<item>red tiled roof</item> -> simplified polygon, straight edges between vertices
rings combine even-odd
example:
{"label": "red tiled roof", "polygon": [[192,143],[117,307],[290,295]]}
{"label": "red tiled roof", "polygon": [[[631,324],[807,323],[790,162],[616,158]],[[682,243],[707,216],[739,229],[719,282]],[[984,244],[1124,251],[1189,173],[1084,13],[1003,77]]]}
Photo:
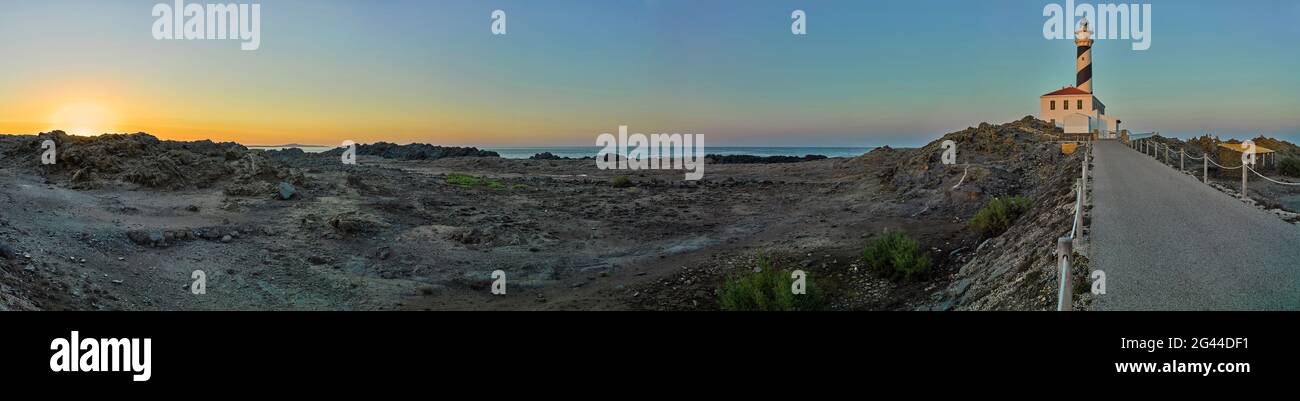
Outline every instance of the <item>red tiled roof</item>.
{"label": "red tiled roof", "polygon": [[1042,96],[1050,96],[1073,95],[1088,95],[1092,93],[1076,88],[1078,87],[1067,87],[1053,92],[1048,93]]}

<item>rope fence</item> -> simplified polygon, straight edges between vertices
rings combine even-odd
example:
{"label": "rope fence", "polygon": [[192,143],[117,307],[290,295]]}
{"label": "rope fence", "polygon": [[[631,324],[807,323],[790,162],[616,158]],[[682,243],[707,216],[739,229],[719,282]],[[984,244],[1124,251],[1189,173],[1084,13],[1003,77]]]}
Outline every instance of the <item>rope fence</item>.
{"label": "rope fence", "polygon": [[1294,186],[1300,186],[1300,183],[1293,183],[1277,181],[1262,174],[1250,167],[1247,167],[1250,171],[1261,178],[1279,185]]}
{"label": "rope fence", "polygon": [[1223,166],[1212,160],[1207,158],[1205,160],[1212,164],[1221,169],[1230,170],[1234,170],[1242,168],[1242,166],[1231,167],[1227,167]]}
{"label": "rope fence", "polygon": [[[1202,152],[1200,157],[1190,155],[1185,148],[1177,149],[1180,158],[1188,158],[1203,161],[1203,182],[1208,184],[1208,166],[1213,165],[1220,170],[1234,170],[1243,169],[1241,195],[1244,199],[1248,197],[1248,171],[1265,180],[1272,183],[1285,186],[1300,186],[1300,182],[1287,182],[1269,177],[1259,172],[1246,163],[1233,167],[1223,166],[1210,157],[1208,152]],[[1158,159],[1163,148],[1165,158],[1165,162],[1169,162],[1170,154],[1174,149],[1168,144],[1157,142],[1152,143],[1149,138],[1141,138],[1130,141],[1130,147],[1142,153]],[[1185,171],[1185,163],[1180,160],[1179,171]],[[1142,134],[1146,136],[1151,134]]]}

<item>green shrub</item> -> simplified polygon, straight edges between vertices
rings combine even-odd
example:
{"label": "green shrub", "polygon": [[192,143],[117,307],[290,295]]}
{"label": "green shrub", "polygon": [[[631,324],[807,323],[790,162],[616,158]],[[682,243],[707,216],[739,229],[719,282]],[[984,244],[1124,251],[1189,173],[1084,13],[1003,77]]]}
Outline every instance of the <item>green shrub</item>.
{"label": "green shrub", "polygon": [[758,262],[759,271],[733,278],[724,283],[721,289],[719,302],[722,309],[732,311],[802,311],[822,309],[822,296],[814,285],[810,276],[806,278],[806,294],[793,294],[792,289],[793,279],[790,272],[774,268],[769,257],[760,256]]}
{"label": "green shrub", "polygon": [[463,187],[474,187],[480,185],[481,181],[479,178],[470,175],[458,173],[452,173],[447,175],[446,180],[447,183]]}
{"label": "green shrub", "polygon": [[1279,169],[1282,174],[1294,177],[1300,177],[1300,158],[1292,157],[1286,157],[1281,159],[1278,165]]}
{"label": "green shrub", "polygon": [[998,236],[1007,230],[1017,218],[1029,210],[1032,205],[1032,201],[1024,197],[1011,197],[1007,198],[996,198],[975,214],[968,224],[983,237],[989,238]]}
{"label": "green shrub", "polygon": [[611,181],[611,185],[616,188],[624,188],[631,187],[632,183],[629,177],[620,175],[612,178]]}
{"label": "green shrub", "polygon": [[918,242],[910,239],[900,232],[887,232],[883,235],[869,242],[863,252],[863,260],[869,272],[879,277],[909,280],[917,279],[929,271],[931,264],[931,257],[922,250]]}
{"label": "green shrub", "polygon": [[[450,184],[465,188],[484,187],[495,190],[502,190],[510,187],[500,180],[494,179],[486,179],[466,174],[458,173],[449,173],[446,178],[446,182]],[[516,185],[517,188],[523,186]]]}

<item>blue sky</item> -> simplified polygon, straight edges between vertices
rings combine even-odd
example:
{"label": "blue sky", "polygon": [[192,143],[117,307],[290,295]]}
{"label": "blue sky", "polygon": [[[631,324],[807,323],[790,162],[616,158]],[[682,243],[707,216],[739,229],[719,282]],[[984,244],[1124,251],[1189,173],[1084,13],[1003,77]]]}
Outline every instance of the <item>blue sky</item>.
{"label": "blue sky", "polygon": [[[114,112],[112,130],[146,130],[164,137],[231,139],[246,142],[337,142],[343,139],[500,146],[591,145],[596,135],[629,124],[633,131],[703,133],[715,145],[832,146],[916,145],[980,122],[1005,122],[1036,113],[1038,95],[1074,83],[1074,47],[1069,41],[1049,41],[1042,37],[1044,1],[995,0],[829,1],[740,0],[474,1],[263,0],[262,49],[242,53],[234,41],[155,41],[150,35],[152,1],[15,0],[0,17],[0,50],[9,56],[0,83],[0,133],[36,130],[63,103],[91,100]],[[1145,51],[1130,50],[1129,41],[1099,41],[1094,49],[1094,89],[1111,112],[1133,130],[1191,134],[1300,136],[1300,55],[1294,42],[1300,34],[1300,2],[1281,0],[1240,1],[1153,1],[1152,47]],[[507,11],[508,35],[491,36],[489,15],[494,8]],[[808,36],[790,34],[790,12],[796,8],[808,12]]]}

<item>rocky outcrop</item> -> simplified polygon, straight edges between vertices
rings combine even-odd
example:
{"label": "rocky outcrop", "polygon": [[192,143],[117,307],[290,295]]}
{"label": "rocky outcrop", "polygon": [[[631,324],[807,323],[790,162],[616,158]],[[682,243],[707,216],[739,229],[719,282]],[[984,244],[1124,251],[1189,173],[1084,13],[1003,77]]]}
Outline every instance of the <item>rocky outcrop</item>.
{"label": "rocky outcrop", "polygon": [[[993,198],[1009,196],[1033,196],[1040,182],[1056,172],[1063,159],[1049,123],[1030,117],[998,126],[986,123],[948,134],[920,148],[901,150],[882,147],[853,160],[858,163],[880,163],[884,160],[892,160],[896,154],[903,157],[877,176],[884,188],[889,190],[901,201],[927,202],[931,213],[940,212],[961,216],[969,216]],[[956,145],[956,162],[950,165],[943,163],[943,143],[950,140]],[[940,195],[944,200],[938,203],[932,199]]]}
{"label": "rocky outcrop", "polygon": [[[1068,156],[1062,155],[1049,133],[1047,123],[1028,117],[1019,121],[997,126],[985,124],[943,136],[958,144],[958,167],[949,167],[938,163],[942,139],[927,146],[929,155],[918,155],[892,175],[884,177],[903,196],[921,191],[918,183],[936,185],[955,168],[966,176],[961,185],[951,192],[969,195],[970,202],[959,202],[949,207],[965,210],[959,216],[984,206],[995,196],[1024,196],[1034,200],[1031,209],[1013,222],[1011,228],[1001,235],[981,241],[975,249],[953,251],[960,266],[947,287],[932,295],[932,302],[920,308],[934,310],[1050,310],[1055,308],[1058,279],[1055,244],[1072,226],[1075,198],[1073,186],[1079,177],[1082,160],[1081,151]],[[1077,250],[1071,264],[1075,283],[1087,283],[1088,261]],[[1073,287],[1076,309],[1088,309],[1093,299],[1085,285]]]}
{"label": "rocky outcrop", "polygon": [[[418,143],[405,145],[401,145],[385,142],[379,142],[372,144],[356,144],[357,155],[377,156],[391,159],[406,160],[434,160],[451,157],[500,157],[498,152],[486,151],[473,147],[447,147]],[[335,148],[322,154],[337,157],[343,153],[343,148]]]}
{"label": "rocky outcrop", "polygon": [[572,160],[571,158],[558,156],[549,152],[544,152],[535,154],[529,157],[530,160]]}
{"label": "rocky outcrop", "polygon": [[[241,182],[264,180],[277,181],[295,176],[294,172],[284,168],[260,152],[252,152],[237,143],[216,143],[208,140],[191,142],[165,141],[145,133],[123,134],[108,134],[91,137],[72,136],[59,130],[32,136],[0,136],[0,148],[7,156],[23,161],[20,165],[41,169],[52,178],[61,179],[78,188],[92,188],[115,182],[129,183],[152,189],[173,190],[213,187],[230,181]],[[56,162],[51,165],[41,165],[42,143],[49,139],[55,143]]]}
{"label": "rocky outcrop", "polygon": [[[1009,230],[999,236],[985,240],[971,254],[960,256],[965,262],[945,290],[935,295],[935,302],[926,308],[940,310],[1051,310],[1055,308],[1059,276],[1055,252],[1056,239],[1066,235],[1072,224],[1075,195],[1073,187],[1078,170],[1064,167],[1080,165],[1081,160],[1063,160],[1060,172],[1043,181],[1030,211],[1016,220]],[[1074,283],[1087,283],[1089,270],[1087,259],[1077,252],[1071,263]],[[1073,287],[1076,309],[1087,309],[1093,300],[1085,285]]]}
{"label": "rocky outcrop", "polygon": [[724,155],[711,154],[704,156],[709,163],[718,164],[763,164],[786,163],[793,163],[817,160],[827,159],[827,156],[822,155],[790,156],[765,156],[743,155]]}

